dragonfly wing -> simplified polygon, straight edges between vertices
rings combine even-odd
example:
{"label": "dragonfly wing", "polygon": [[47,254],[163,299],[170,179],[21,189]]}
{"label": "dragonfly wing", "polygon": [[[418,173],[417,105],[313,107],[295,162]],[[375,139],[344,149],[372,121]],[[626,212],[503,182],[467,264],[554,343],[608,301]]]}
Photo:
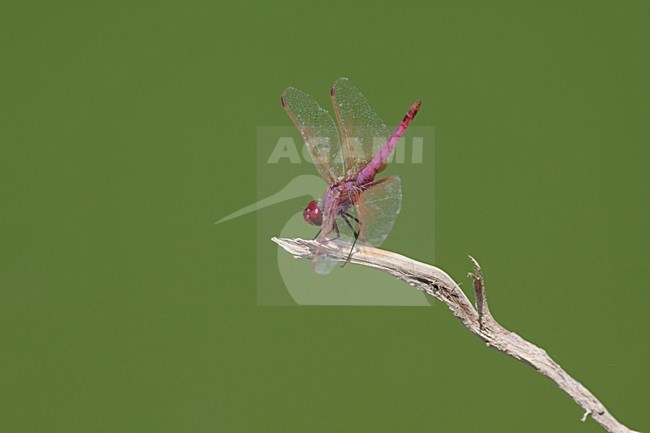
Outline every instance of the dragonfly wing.
{"label": "dragonfly wing", "polygon": [[330,114],[317,103],[310,95],[290,86],[284,92],[282,96],[282,103],[289,116],[299,131],[308,149],[313,162],[321,176],[328,182],[343,178],[345,174],[342,151],[337,128]]}
{"label": "dragonfly wing", "polygon": [[401,199],[402,195],[400,178],[397,176],[390,176],[368,184],[368,188],[361,194],[356,203],[357,210],[361,224],[361,238],[364,243],[375,246],[381,245],[387,237],[401,208]]}
{"label": "dragonfly wing", "polygon": [[339,212],[338,200],[330,206],[330,209],[324,210],[322,229],[320,234],[317,240],[319,245],[312,261],[312,266],[315,272],[322,274],[326,274],[332,271],[338,265],[342,265],[340,258],[337,259],[329,253],[327,242],[334,241],[340,244],[348,244],[351,249],[355,238],[355,233],[358,229],[355,219],[359,220],[353,207],[345,213],[354,217],[344,217]]}
{"label": "dragonfly wing", "polygon": [[338,262],[334,258],[329,256],[326,252],[322,252],[316,256],[312,260],[312,267],[315,272],[319,274],[324,275],[329,274],[332,270],[336,268]]}
{"label": "dragonfly wing", "polygon": [[331,91],[332,102],[336,119],[338,123],[346,169],[348,175],[355,175],[370,162],[379,149],[384,145],[391,133],[381,119],[376,115],[363,95],[347,78],[340,78],[335,81]]}
{"label": "dragonfly wing", "polygon": [[328,241],[338,239],[339,235],[339,231],[336,222],[338,207],[338,203],[333,200],[330,200],[328,206],[323,211],[323,217],[320,234],[317,239],[318,244],[319,244],[312,260],[312,267],[316,273],[323,274],[327,274],[335,268],[336,264],[336,260],[328,254],[327,249],[325,245]]}

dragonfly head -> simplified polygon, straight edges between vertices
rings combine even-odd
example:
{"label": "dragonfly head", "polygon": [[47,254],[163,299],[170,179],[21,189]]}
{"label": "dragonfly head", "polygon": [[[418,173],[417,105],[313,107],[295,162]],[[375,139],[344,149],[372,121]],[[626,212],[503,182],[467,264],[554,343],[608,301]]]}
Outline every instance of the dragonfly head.
{"label": "dragonfly head", "polygon": [[322,212],[320,208],[318,200],[311,200],[308,204],[303,213],[303,217],[306,222],[312,225],[320,226],[322,223]]}

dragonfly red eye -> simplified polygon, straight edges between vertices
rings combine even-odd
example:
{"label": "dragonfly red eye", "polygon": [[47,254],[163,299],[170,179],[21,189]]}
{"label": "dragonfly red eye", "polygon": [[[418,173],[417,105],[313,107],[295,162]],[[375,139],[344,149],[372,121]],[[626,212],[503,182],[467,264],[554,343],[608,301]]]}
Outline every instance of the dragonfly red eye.
{"label": "dragonfly red eye", "polygon": [[322,223],[322,213],[316,200],[312,200],[305,209],[303,213],[303,217],[306,222],[313,225],[320,226]]}

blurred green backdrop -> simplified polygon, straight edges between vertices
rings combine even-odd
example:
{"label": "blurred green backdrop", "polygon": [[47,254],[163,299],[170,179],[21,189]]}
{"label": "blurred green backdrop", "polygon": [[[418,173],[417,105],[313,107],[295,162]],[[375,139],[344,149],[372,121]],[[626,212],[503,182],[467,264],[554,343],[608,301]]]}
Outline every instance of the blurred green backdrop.
{"label": "blurred green backdrop", "polygon": [[[255,305],[255,214],[215,227],[213,221],[255,200],[255,145],[257,125],[289,125],[277,97],[288,84],[316,93],[339,76],[351,76],[381,116],[410,105],[415,94],[425,101],[417,122],[436,126],[436,264],[464,283],[471,253],[483,264],[493,313],[504,325],[545,348],[569,372],[591,389],[624,424],[643,431],[650,430],[646,405],[650,401],[648,257],[648,53],[648,1],[490,2],[316,2],[1,2],[0,11],[0,430],[4,432],[468,432],[598,432],[595,422],[580,423],[581,410],[546,378],[478,342],[439,303],[430,308],[324,307],[263,308]],[[427,261],[434,245],[404,244],[399,252]],[[285,203],[291,214],[305,204],[299,200]],[[426,185],[415,195],[426,197]]]}

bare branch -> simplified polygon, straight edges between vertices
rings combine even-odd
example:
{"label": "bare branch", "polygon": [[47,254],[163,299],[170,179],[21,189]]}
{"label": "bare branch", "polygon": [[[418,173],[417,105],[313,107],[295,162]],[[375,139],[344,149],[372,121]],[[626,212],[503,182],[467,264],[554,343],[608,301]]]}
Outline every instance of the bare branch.
{"label": "bare branch", "polygon": [[[476,309],[471,303],[454,280],[440,269],[428,264],[422,263],[392,252],[364,246],[356,246],[350,262],[384,271],[443,302],[464,325],[488,345],[532,367],[550,379],[565,392],[585,411],[581,420],[585,421],[589,415],[606,431],[612,433],[636,433],[616,420],[590,391],[564,371],[545,351],[502,327],[492,316],[488,308],[482,271],[477,261],[470,257],[476,271],[471,275],[474,285]],[[315,253],[318,242],[300,239],[273,238],[272,240],[297,258],[311,259]],[[320,247],[326,248],[328,256],[344,262],[347,258],[350,245],[345,243],[329,242]]]}
{"label": "bare branch", "polygon": [[469,273],[469,275],[473,280],[473,284],[475,292],[475,303],[478,314],[479,326],[482,331],[483,317],[486,315],[492,318],[488,308],[482,272],[479,264],[471,255],[469,257],[473,264],[475,269],[475,273]]}

